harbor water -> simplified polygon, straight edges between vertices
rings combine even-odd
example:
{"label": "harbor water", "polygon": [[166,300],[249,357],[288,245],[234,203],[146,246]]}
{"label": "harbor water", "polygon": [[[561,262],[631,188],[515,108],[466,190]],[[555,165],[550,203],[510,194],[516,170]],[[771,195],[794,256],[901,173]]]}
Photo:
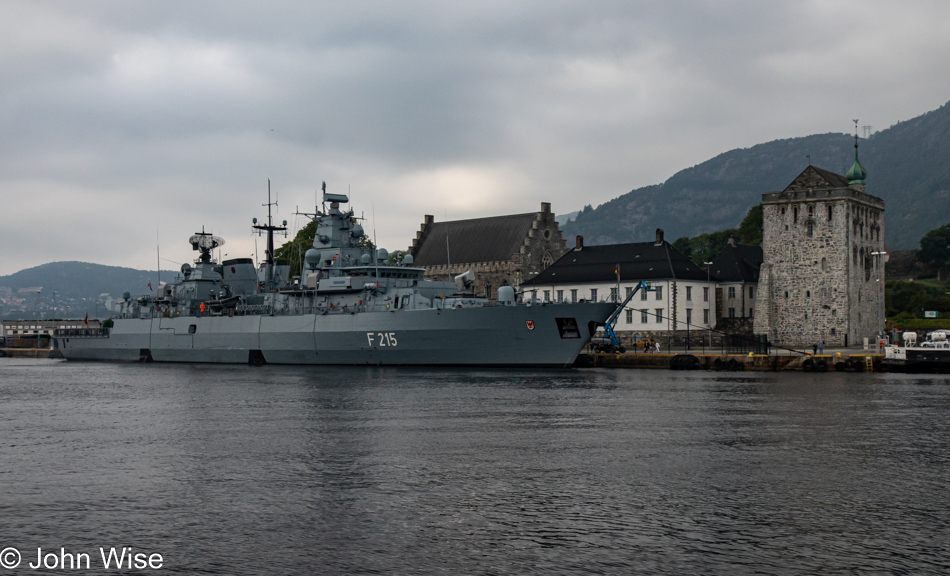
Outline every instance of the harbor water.
{"label": "harbor water", "polygon": [[[723,373],[593,369],[557,371],[76,363],[52,360],[0,358],[0,561],[22,560],[10,574],[61,573],[82,552],[91,557],[88,573],[104,573],[99,548],[161,556],[154,574],[624,574],[944,574],[950,572],[950,378],[888,374]],[[30,569],[47,552],[47,564]]]}

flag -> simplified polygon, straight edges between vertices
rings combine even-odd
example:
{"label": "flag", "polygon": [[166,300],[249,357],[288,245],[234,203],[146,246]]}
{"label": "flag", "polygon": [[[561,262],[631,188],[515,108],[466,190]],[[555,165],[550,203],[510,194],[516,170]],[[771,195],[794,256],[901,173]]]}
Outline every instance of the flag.
{"label": "flag", "polygon": [[620,277],[619,264],[617,264],[615,268],[615,274],[619,281]]}
{"label": "flag", "polygon": [[89,321],[88,314],[87,312],[85,318],[84,322],[87,327],[88,327]]}
{"label": "flag", "polygon": [[148,288],[151,292],[152,289],[152,286],[150,280],[148,284]]}

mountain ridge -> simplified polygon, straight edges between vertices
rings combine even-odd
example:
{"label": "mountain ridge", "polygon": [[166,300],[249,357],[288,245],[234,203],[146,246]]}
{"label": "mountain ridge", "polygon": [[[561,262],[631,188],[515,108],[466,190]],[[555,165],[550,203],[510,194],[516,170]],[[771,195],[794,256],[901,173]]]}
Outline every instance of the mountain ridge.
{"label": "mountain ridge", "polygon": [[[668,239],[702,234],[736,227],[751,207],[761,202],[761,194],[783,190],[808,164],[844,175],[854,160],[854,136],[842,133],[826,133],[801,137],[782,139],[724,152],[704,162],[677,172],[663,183],[638,188],[593,208],[587,205],[576,218],[562,226],[565,236],[583,235],[587,244],[622,243],[652,239],[656,228],[663,228]],[[859,139],[859,158],[868,173],[867,192],[885,200],[885,241],[891,249],[915,249],[922,234],[950,221],[950,168],[945,161],[950,155],[950,103],[939,108]]]}

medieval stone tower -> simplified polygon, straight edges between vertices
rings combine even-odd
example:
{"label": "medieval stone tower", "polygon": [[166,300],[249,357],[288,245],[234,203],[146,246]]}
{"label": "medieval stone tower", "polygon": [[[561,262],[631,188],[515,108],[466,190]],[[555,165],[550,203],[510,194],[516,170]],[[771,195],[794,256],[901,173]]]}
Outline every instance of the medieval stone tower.
{"label": "medieval stone tower", "polygon": [[845,177],[809,165],[784,191],[763,194],[763,264],[760,272],[759,293],[755,308],[754,332],[767,335],[773,343],[788,346],[808,346],[824,340],[829,346],[862,345],[864,337],[873,340],[884,328],[884,201],[865,192],[866,172],[858,160],[857,150],[858,142],[855,134],[855,161]]}

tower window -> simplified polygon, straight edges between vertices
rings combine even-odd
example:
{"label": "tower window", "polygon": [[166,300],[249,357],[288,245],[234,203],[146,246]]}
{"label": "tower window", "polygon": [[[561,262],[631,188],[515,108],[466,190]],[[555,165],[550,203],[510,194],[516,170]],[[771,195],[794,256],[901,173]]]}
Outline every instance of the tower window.
{"label": "tower window", "polygon": [[793,223],[797,223],[798,219],[798,207],[794,207],[793,210]]}
{"label": "tower window", "polygon": [[832,219],[833,209],[832,205],[828,205],[827,209],[828,219],[830,222]]}
{"label": "tower window", "polygon": [[814,236],[814,222],[811,220],[809,220],[806,225],[807,234],[810,238]]}

